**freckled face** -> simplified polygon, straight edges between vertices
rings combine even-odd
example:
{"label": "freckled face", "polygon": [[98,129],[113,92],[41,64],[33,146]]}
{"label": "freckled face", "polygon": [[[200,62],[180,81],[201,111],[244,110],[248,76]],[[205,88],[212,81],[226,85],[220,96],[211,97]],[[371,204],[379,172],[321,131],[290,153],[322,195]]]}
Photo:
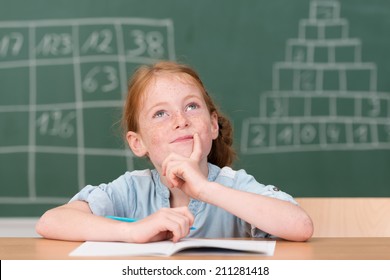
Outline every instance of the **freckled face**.
{"label": "freckled face", "polygon": [[217,138],[218,134],[218,124],[216,114],[210,115],[200,89],[193,83],[189,77],[184,74],[179,77],[167,74],[161,74],[156,76],[146,90],[142,108],[139,117],[139,135],[146,153],[156,168],[160,169],[162,163],[167,156],[173,152],[188,157],[191,155],[193,147],[193,137],[194,133],[198,133],[201,139],[202,155],[202,164],[206,164],[208,155],[211,149],[212,144],[212,140]]}

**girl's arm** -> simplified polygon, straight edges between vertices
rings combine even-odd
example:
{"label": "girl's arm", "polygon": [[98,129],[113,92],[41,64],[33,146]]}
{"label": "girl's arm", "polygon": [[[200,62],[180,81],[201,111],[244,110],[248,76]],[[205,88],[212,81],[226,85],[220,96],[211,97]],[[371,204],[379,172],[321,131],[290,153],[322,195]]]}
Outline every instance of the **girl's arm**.
{"label": "girl's arm", "polygon": [[302,208],[292,203],[278,199],[228,188],[213,182],[208,182],[207,185],[199,195],[198,199],[222,208],[262,230],[272,235],[285,239],[295,241],[306,241],[313,235],[313,224],[310,218]]}
{"label": "girl's arm", "polygon": [[190,197],[209,203],[224,209],[258,228],[270,234],[285,239],[295,241],[304,241],[310,238],[313,233],[313,224],[310,218],[302,208],[291,203],[278,199],[228,188],[220,184],[208,181],[200,166],[205,163],[205,159],[201,158],[202,152],[199,137],[195,133],[194,138],[193,151],[189,159],[176,154],[172,154],[167,157],[162,166],[162,174],[170,187],[179,188]]}
{"label": "girl's arm", "polygon": [[39,220],[36,226],[36,231],[45,238],[75,241],[116,241],[141,243],[171,239],[175,242],[189,234],[189,229],[193,222],[193,217],[189,210],[185,207],[177,208],[164,208],[149,216],[137,222],[132,223],[122,222],[95,215],[91,211],[87,202],[81,201],[75,201],[47,211]]}
{"label": "girl's arm", "polygon": [[[202,181],[201,176],[192,176],[186,177],[186,173],[185,168],[190,173],[195,171],[188,165],[182,164],[180,168],[180,180],[184,180],[182,185],[176,185],[193,198],[220,207],[260,229],[270,234],[287,240],[296,241],[306,241],[313,235],[313,224],[311,219],[302,208],[290,202],[257,194],[247,192],[233,189],[214,182],[209,182],[205,177]],[[189,177],[194,178],[193,183],[186,181]]]}

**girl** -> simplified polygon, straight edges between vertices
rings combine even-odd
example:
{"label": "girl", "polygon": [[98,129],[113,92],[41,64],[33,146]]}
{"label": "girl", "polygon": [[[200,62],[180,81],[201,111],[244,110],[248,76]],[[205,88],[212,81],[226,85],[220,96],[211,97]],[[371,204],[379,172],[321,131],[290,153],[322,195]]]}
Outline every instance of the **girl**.
{"label": "girl", "polygon": [[[188,66],[172,62],[160,62],[152,66],[143,66],[137,70],[129,84],[128,94],[124,109],[123,122],[127,142],[135,155],[139,157],[147,157],[156,169],[127,172],[111,183],[97,186],[87,186],[74,196],[68,204],[47,211],[39,220],[36,227],[38,233],[47,238],[78,241],[86,240],[135,242],[140,243],[170,239],[176,242],[184,237],[228,238],[235,237],[267,237],[274,236],[295,241],[304,241],[312,237],[313,227],[311,219],[297,204],[292,197],[273,186],[260,184],[243,170],[236,171],[230,168],[235,155],[232,146],[232,131],[230,123],[217,109],[204,87],[197,73]],[[138,222],[128,223],[106,218],[109,215],[136,218]],[[196,230],[189,230],[192,225]]]}

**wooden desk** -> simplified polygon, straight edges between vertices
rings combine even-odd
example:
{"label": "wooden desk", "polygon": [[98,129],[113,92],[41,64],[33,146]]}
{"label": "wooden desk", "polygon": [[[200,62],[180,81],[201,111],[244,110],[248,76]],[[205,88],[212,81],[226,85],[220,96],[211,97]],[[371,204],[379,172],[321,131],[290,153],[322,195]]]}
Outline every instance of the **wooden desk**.
{"label": "wooden desk", "polygon": [[[361,259],[366,260],[378,259],[390,260],[390,238],[313,238],[307,242],[301,242],[277,241],[274,256],[270,257],[258,256],[260,255],[228,256],[224,257],[209,255],[197,256],[183,255],[174,255],[171,259],[237,259],[294,260],[322,260],[333,259],[340,260],[344,259],[357,260]],[[82,258],[69,257],[69,253],[82,243],[80,242],[73,242],[50,240],[39,238],[0,238],[0,259],[5,260],[9,259],[20,260],[41,259],[39,260],[50,259],[62,260],[69,259],[84,259]],[[145,257],[111,258],[108,259],[168,259],[165,257]],[[91,260],[96,258],[87,258]]]}

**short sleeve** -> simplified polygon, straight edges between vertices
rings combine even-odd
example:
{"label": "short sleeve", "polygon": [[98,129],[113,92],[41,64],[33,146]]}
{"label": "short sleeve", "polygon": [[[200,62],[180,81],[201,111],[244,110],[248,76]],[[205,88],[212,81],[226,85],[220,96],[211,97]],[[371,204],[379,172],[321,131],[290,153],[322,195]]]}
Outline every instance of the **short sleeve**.
{"label": "short sleeve", "polygon": [[107,192],[108,185],[104,184],[98,186],[93,186],[89,185],[85,187],[70,200],[70,202],[80,200],[87,202],[93,214],[100,216],[115,215],[113,204],[111,199]]}
{"label": "short sleeve", "polygon": [[107,184],[102,184],[95,186],[87,185],[69,201],[81,200],[87,202],[93,214],[101,216],[113,215],[120,216],[127,216],[128,205],[134,205],[134,190],[130,176],[126,177],[126,174]]}
{"label": "short sleeve", "polygon": [[236,172],[235,181],[235,185],[237,185],[240,190],[253,193],[275,198],[286,201],[290,202],[297,205],[298,203],[294,200],[292,196],[287,193],[282,191],[279,187],[272,185],[265,185],[259,182],[251,175],[247,174],[245,170],[240,170]]}

